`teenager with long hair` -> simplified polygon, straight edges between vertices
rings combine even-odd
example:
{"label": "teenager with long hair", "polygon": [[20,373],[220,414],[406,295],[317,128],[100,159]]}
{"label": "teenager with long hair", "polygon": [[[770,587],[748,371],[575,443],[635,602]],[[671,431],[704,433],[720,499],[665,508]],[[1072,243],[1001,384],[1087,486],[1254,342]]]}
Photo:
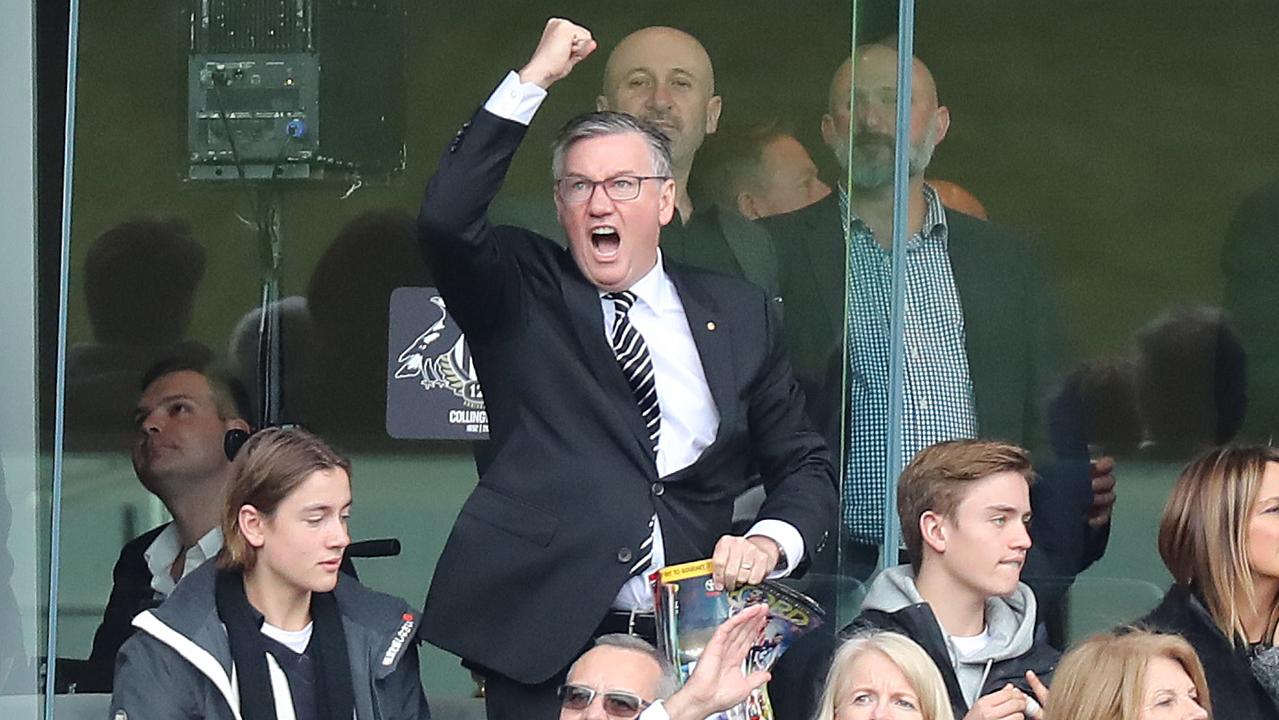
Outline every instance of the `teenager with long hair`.
{"label": "teenager with long hair", "polygon": [[419,679],[416,630],[419,615],[402,600],[369,590],[339,570],[349,539],[347,524],[351,509],[350,462],[304,430],[271,428],[251,436],[235,460],[222,523],[224,546],[217,559],[188,576],[158,609],[140,614],[133,623],[139,629],[118,654],[112,716],[137,720],[180,718],[227,720],[405,720],[430,717]]}

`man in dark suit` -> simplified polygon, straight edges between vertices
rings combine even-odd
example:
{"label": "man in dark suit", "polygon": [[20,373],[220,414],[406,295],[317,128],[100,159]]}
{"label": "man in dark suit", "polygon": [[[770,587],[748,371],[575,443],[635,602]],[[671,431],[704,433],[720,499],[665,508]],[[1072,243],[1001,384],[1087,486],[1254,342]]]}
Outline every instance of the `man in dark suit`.
{"label": "man in dark suit", "polygon": [[663,255],[670,259],[745,279],[763,288],[775,300],[779,297],[778,262],[772,240],[764,229],[741,216],[732,205],[718,205],[708,201],[695,208],[688,187],[695,158],[707,135],[716,133],[722,109],[722,98],[715,93],[714,68],[707,51],[695,37],[677,28],[657,26],[643,28],[626,36],[611,52],[605,67],[602,92],[596,101],[597,109],[625,112],[656,124],[671,140],[676,199],[676,219],[662,231]]}
{"label": "man in dark suit", "polygon": [[91,654],[83,676],[76,679],[80,692],[110,692],[115,660],[119,648],[133,632],[132,620],[140,611],[155,607],[171,593],[177,582],[217,554],[223,544],[220,528],[224,489],[232,468],[224,450],[224,437],[230,429],[249,430],[247,396],[235,381],[207,370],[203,361],[180,357],[163,360],[148,370],[142,382],[143,389],[133,415],[136,437],[132,452],[133,465],[141,485],[161,499],[173,519],[131,540],[122,549],[113,571],[113,586],[101,624],[95,633]]}
{"label": "man in dark suit", "polygon": [[[604,112],[574,118],[562,132],[552,157],[557,214],[568,239],[568,251],[526,229],[490,226],[485,213],[546,89],[596,48],[588,30],[553,18],[527,66],[509,75],[451,144],[428,188],[418,222],[448,307],[468,338],[483,385],[494,450],[457,520],[436,568],[423,617],[423,636],[485,675],[489,718],[554,718],[558,713],[556,690],[572,660],[599,634],[628,630],[652,638],[651,597],[643,576],[662,565],[713,557],[715,582],[726,589],[802,570],[832,529],[836,502],[832,468],[824,443],[806,422],[801,395],[784,358],[765,294],[745,282],[665,262],[658,249],[658,236],[674,214],[676,201],[669,141],[656,127],[627,114]],[[742,537],[729,534],[733,501],[756,469],[769,492],[755,523]]]}

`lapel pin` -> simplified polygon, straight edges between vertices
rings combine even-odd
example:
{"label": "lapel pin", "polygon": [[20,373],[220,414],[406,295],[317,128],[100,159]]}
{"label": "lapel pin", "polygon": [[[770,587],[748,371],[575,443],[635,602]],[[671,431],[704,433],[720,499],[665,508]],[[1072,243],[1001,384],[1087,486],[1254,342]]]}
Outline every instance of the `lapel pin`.
{"label": "lapel pin", "polygon": [[712,331],[716,330],[716,323],[713,321],[709,321],[705,324],[708,331]]}

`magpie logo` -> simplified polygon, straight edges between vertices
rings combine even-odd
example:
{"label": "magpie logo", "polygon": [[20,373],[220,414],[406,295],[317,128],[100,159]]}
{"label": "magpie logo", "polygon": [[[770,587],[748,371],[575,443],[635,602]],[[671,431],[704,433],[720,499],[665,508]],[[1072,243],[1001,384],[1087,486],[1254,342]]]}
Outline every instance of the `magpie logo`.
{"label": "magpie logo", "polygon": [[427,352],[431,345],[442,336],[448,317],[444,299],[434,295],[429,301],[439,308],[440,318],[413,340],[400,354],[397,359],[400,364],[393,376],[397,379],[418,379],[423,390],[446,389],[461,399],[467,408],[483,408],[483,397],[472,357],[466,345],[464,336],[459,336],[450,349],[442,354],[432,356]]}

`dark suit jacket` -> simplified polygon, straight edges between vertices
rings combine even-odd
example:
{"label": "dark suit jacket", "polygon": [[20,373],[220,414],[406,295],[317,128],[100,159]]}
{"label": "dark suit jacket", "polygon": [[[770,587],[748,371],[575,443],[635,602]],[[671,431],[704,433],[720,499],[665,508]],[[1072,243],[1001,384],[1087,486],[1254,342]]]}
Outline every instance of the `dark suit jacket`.
{"label": "dark suit jacket", "polygon": [[[1043,437],[1042,394],[1059,350],[1051,333],[1053,321],[1046,307],[1045,294],[1025,242],[988,223],[954,211],[947,211],[951,263],[965,321],[966,345],[979,423],[983,435],[1005,439],[1033,447],[1039,445]],[[831,374],[832,359],[842,353],[846,259],[838,196],[835,192],[807,208],[760,221],[777,241],[781,263],[781,286],[788,317],[783,330],[797,376],[818,388]]]}
{"label": "dark suit jacket", "polygon": [[113,570],[113,585],[102,621],[95,633],[90,656],[77,683],[78,692],[111,692],[116,654],[133,632],[132,620],[138,613],[160,605],[152,588],[152,576],[145,559],[146,550],[170,523],[165,523],[131,540],[122,548]]}
{"label": "dark suit jacket", "polygon": [[772,239],[761,225],[751,222],[734,210],[708,202],[705,206],[699,205],[689,222],[681,227],[674,226],[680,221],[676,217],[663,233],[660,243],[664,256],[678,262],[736,277],[740,277],[764,289],[770,298],[780,298],[779,263]]}
{"label": "dark suit jacket", "polygon": [[[1089,532],[1082,520],[1092,499],[1086,471],[1087,449],[1077,432],[1058,432],[1050,437],[1048,428],[1071,425],[1070,419],[1050,424],[1047,409],[1061,355],[1059,328],[1039,266],[1026,242],[987,222],[947,209],[949,255],[964,318],[965,340],[980,436],[1012,442],[1035,451],[1036,467],[1044,478],[1033,490],[1036,518],[1032,533],[1037,544],[1027,570],[1028,580],[1038,593],[1044,584],[1032,582],[1036,577],[1069,579],[1101,555],[1106,536]],[[830,440],[837,434],[843,402],[839,390],[843,359],[845,275],[846,261],[838,194],[834,194],[799,211],[762,220],[777,244],[781,265],[781,284],[786,313],[784,333],[795,371],[812,403],[810,411]]]}
{"label": "dark suit jacket", "polygon": [[733,499],[746,487],[749,463],[757,463],[769,493],[758,517],[784,519],[800,531],[808,555],[819,549],[835,521],[834,473],[824,444],[805,420],[802,397],[786,363],[762,292],[741,281],[667,263],[666,268],[684,306],[720,419],[717,439],[691,467],[659,480],[638,407],[606,340],[598,290],[581,275],[570,255],[550,240],[520,228],[490,226],[484,216],[526,128],[481,110],[456,138],[427,189],[419,220],[424,247],[438,269],[439,286],[450,311],[466,334],[482,381],[494,452],[459,515],[436,568],[423,615],[424,638],[474,663],[527,684],[543,682],[567,666],[586,645],[627,577],[654,512],[660,517],[668,564],[709,557],[718,538],[730,529]]}

